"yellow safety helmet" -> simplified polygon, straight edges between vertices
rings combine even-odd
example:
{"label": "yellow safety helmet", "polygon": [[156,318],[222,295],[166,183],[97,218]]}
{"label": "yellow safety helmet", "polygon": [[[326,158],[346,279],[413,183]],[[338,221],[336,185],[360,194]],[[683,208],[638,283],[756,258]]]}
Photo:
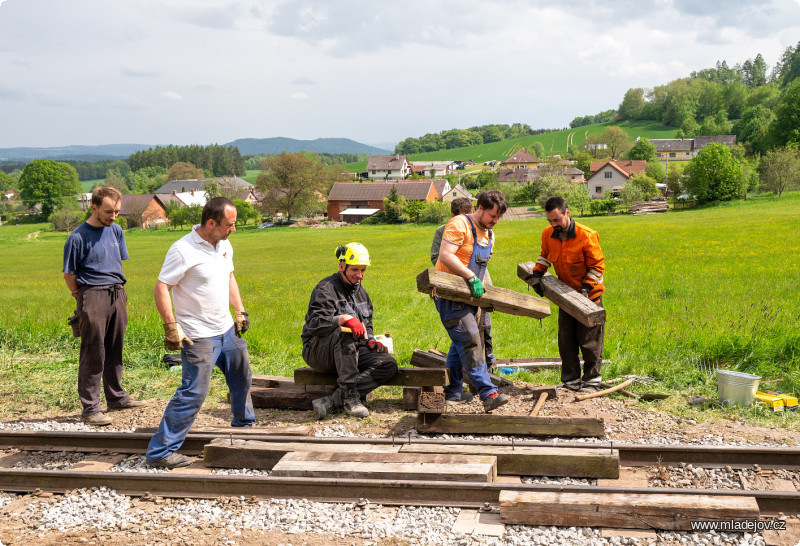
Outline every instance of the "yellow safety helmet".
{"label": "yellow safety helmet", "polygon": [[370,261],[369,253],[365,247],[361,244],[356,242],[352,242],[344,246],[341,245],[336,248],[336,256],[340,262],[345,262],[345,264],[350,265],[371,266]]}

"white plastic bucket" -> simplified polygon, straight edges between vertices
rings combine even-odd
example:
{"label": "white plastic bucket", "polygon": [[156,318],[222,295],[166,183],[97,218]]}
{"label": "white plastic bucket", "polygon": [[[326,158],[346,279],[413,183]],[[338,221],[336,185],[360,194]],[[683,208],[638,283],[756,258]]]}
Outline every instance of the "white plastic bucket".
{"label": "white plastic bucket", "polygon": [[717,370],[717,375],[719,399],[722,404],[736,404],[747,407],[753,402],[758,388],[761,376],[740,372],[724,370]]}
{"label": "white plastic bucket", "polygon": [[393,355],[393,339],[388,334],[384,335],[376,335],[375,340],[381,343],[387,347],[387,352]]}

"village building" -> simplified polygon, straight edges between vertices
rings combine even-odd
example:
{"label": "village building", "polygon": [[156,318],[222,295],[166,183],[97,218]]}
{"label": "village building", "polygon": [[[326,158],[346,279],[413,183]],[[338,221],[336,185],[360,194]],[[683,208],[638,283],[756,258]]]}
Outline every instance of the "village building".
{"label": "village building", "polygon": [[590,168],[592,173],[586,181],[589,192],[592,198],[597,199],[602,199],[611,195],[612,192],[619,191],[634,174],[646,172],[646,161],[642,160],[615,161],[592,161]]}
{"label": "village building", "polygon": [[518,169],[534,169],[538,168],[541,161],[530,153],[524,148],[522,148],[511,155],[511,156],[500,163],[503,168]]}
{"label": "village building", "polygon": [[446,202],[451,202],[457,198],[466,198],[473,202],[476,198],[465,188],[462,185],[458,184],[448,192],[442,196],[442,200]]}
{"label": "village building", "polygon": [[335,183],[328,197],[328,219],[334,221],[351,221],[355,223],[384,209],[383,200],[389,196],[391,189],[395,188],[398,194],[402,196],[408,201],[435,201],[441,198],[432,180],[423,181],[347,183],[339,182]]}
{"label": "village building", "polygon": [[405,155],[372,155],[367,162],[366,168],[367,178],[373,180],[402,180],[408,178],[412,173],[411,167]]}
{"label": "village building", "polygon": [[652,139],[648,142],[656,146],[656,158],[660,161],[664,161],[667,165],[669,161],[690,161],[703,148],[712,143],[724,144],[732,148],[736,143],[736,135],[716,135],[714,136],[697,136],[693,138],[677,139]]}
{"label": "village building", "polygon": [[453,161],[414,161],[409,163],[413,174],[428,177],[442,177],[450,174],[454,174],[456,169],[456,163]]}

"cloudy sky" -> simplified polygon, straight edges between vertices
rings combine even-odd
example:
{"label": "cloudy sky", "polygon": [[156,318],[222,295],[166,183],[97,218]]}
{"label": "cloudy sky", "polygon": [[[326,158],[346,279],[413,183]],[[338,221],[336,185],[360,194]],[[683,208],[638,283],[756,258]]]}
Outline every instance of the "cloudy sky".
{"label": "cloudy sky", "polygon": [[617,107],[628,88],[659,85],[724,60],[733,65],[761,53],[771,69],[786,47],[800,42],[800,0],[548,0],[393,0],[0,0],[0,147],[127,143],[162,144],[224,143],[238,138],[283,136],[301,139],[344,137],[370,144],[389,145],[409,136],[490,123],[526,123],[535,128],[565,128],[574,117]]}

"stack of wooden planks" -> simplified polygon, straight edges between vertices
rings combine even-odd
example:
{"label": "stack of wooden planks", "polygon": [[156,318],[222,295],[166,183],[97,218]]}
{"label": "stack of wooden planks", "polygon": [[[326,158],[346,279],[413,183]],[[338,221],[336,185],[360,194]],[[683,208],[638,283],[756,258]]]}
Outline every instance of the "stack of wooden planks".
{"label": "stack of wooden planks", "polygon": [[634,215],[663,213],[669,211],[669,206],[665,200],[662,198],[660,199],[655,199],[645,202],[637,203],[629,207],[629,211]]}

